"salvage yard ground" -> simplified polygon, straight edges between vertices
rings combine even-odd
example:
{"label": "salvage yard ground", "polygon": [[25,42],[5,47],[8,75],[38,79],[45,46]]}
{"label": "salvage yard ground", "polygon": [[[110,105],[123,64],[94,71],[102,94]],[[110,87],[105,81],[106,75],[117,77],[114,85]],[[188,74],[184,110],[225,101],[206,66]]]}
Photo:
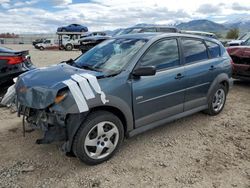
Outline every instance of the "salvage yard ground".
{"label": "salvage yard ground", "polygon": [[[7,109],[0,107],[0,187],[167,187],[172,188],[176,187],[223,188],[231,187],[250,188],[250,83],[237,81],[228,96],[225,108],[220,115],[212,117],[199,113],[126,140],[120,150],[111,160],[97,166],[87,166],[79,161],[77,158],[65,156],[59,149],[59,144],[41,145],[36,145],[35,140],[43,135],[38,131],[26,133],[26,137],[22,137],[22,128],[21,119]],[[79,51],[66,52],[67,51],[39,51],[28,45],[13,45],[8,47],[18,50],[29,49],[34,64],[39,67],[51,65],[67,59],[74,58],[81,54]]]}

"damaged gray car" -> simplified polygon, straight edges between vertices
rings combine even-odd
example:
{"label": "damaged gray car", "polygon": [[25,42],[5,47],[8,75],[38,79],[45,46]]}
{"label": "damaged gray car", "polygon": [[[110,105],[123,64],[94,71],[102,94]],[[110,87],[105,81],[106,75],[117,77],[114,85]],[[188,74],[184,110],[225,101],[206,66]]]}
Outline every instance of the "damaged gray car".
{"label": "damaged gray car", "polygon": [[23,117],[25,131],[27,125],[44,130],[44,138],[36,140],[38,144],[50,143],[54,141],[64,141],[63,150],[67,153],[72,153],[82,161],[90,165],[99,164],[113,156],[123,141],[124,137],[130,137],[174,120],[203,110],[210,115],[218,115],[223,109],[231,83],[231,67],[230,58],[223,46],[216,40],[210,38],[181,34],[154,34],[136,34],[116,37],[103,42],[76,59],[67,61],[57,65],[45,68],[38,68],[19,76],[14,87],[16,92],[14,96],[18,109],[18,114]]}

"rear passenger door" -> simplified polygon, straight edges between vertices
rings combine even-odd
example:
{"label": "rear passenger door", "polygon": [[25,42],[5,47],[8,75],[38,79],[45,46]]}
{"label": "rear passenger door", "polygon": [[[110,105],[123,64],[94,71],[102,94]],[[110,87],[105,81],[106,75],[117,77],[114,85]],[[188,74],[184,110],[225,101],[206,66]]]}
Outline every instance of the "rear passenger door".
{"label": "rear passenger door", "polygon": [[188,38],[183,37],[181,40],[184,59],[185,73],[187,77],[187,87],[185,92],[185,96],[184,111],[187,111],[197,107],[199,107],[207,104],[207,99],[206,97],[211,84],[215,77],[216,63],[215,65],[214,59],[210,59],[207,47],[204,41],[200,39]]}
{"label": "rear passenger door", "polygon": [[183,112],[185,87],[186,80],[184,71],[184,67],[180,63],[180,59],[179,46],[176,38],[169,38],[158,41],[153,44],[149,48],[141,58],[138,63],[136,67],[151,66],[155,66],[157,71],[155,75],[151,76],[142,76],[138,78],[134,77],[132,81],[133,97],[133,106],[135,121],[135,126],[138,127],[152,123]]}

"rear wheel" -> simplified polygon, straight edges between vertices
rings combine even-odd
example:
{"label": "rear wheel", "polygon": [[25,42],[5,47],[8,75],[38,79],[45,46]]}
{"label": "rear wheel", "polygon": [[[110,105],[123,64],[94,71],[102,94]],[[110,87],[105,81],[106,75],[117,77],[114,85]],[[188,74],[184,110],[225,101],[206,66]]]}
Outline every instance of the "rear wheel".
{"label": "rear wheel", "polygon": [[44,47],[40,46],[42,47],[39,47],[40,50],[44,50]]}
{"label": "rear wheel", "polygon": [[73,49],[73,45],[71,44],[66,44],[65,49],[68,51],[72,51]]}
{"label": "rear wheel", "polygon": [[208,104],[208,108],[205,112],[210,115],[216,115],[220,113],[223,109],[226,101],[227,90],[225,86],[221,84],[220,84],[216,87],[215,87],[210,97],[209,96]]}
{"label": "rear wheel", "polygon": [[97,111],[99,112],[94,112],[89,115],[83,123],[79,129],[75,137],[73,145],[73,151],[78,158],[85,163],[89,165],[95,165],[103,162],[107,160],[112,157],[119,147],[123,140],[124,136],[124,131],[122,123],[118,117],[113,114],[109,112],[103,111]]}

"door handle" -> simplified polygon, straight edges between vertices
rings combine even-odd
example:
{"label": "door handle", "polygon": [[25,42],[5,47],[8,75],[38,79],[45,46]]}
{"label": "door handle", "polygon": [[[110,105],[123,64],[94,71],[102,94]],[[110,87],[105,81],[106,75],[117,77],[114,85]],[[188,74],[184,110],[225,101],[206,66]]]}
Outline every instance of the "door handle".
{"label": "door handle", "polygon": [[211,66],[210,66],[209,70],[212,71],[210,70],[215,70],[216,69],[213,65]]}
{"label": "door handle", "polygon": [[180,73],[178,73],[175,78],[176,79],[181,79],[185,76]]}

